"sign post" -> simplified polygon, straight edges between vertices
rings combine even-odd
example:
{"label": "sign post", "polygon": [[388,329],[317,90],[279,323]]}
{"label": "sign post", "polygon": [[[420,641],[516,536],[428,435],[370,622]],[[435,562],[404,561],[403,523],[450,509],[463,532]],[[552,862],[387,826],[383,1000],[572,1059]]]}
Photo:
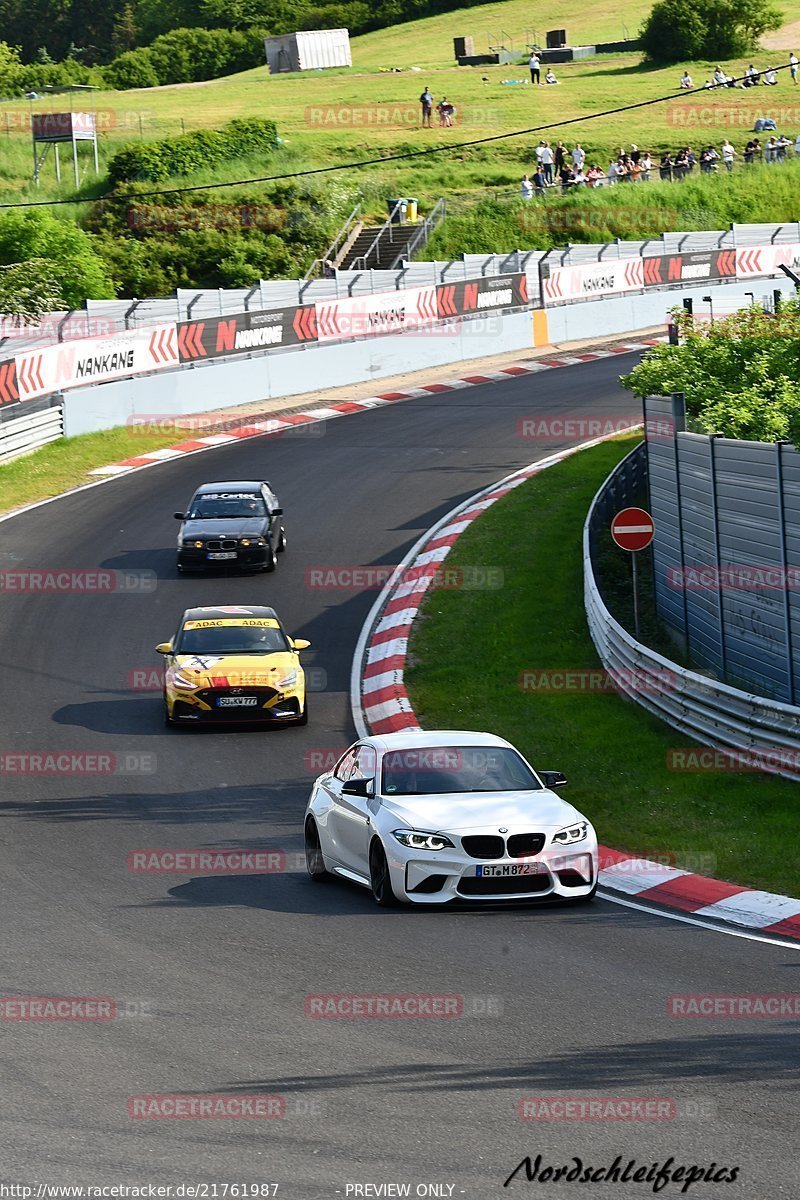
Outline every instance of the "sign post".
{"label": "sign post", "polygon": [[638,552],[649,546],[653,539],[655,528],[652,516],[645,509],[630,507],[620,511],[613,519],[611,525],[612,538],[619,547],[632,554],[632,576],[634,623],[635,637],[639,639],[640,633],[638,594],[638,579],[637,558]]}

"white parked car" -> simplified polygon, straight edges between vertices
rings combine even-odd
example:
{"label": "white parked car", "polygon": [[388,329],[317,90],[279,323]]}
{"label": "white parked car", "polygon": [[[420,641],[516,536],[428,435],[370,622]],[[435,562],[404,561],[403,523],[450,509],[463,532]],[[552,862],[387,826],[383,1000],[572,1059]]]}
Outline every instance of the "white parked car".
{"label": "white parked car", "polygon": [[400,733],[366,737],[349,748],[333,769],[315,780],[305,815],[306,863],[311,878],[320,882],[336,874],[371,889],[377,904],[470,902],[559,899],[585,902],[594,896],[597,884],[598,858],[597,836],[589,820],[553,792],[567,782],[558,771],[536,772],[510,743],[489,733],[437,731]]}

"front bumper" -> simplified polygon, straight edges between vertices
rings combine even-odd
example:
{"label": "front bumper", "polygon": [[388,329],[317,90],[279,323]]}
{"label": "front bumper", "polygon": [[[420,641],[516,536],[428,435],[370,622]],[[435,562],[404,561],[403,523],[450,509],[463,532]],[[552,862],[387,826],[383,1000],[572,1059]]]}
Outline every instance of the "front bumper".
{"label": "front bumper", "polygon": [[[305,701],[303,693],[298,690],[282,693],[267,688],[255,689],[241,688],[235,693],[219,689],[206,689],[193,693],[176,693],[172,701],[171,714],[173,720],[188,724],[272,723],[285,724],[297,721],[302,714]],[[253,697],[256,702],[219,704],[218,700],[238,701],[245,699],[252,701]]]}
{"label": "front bumper", "polygon": [[187,548],[180,548],[177,553],[177,564],[183,571],[207,571],[231,569],[263,569],[267,562],[269,546],[238,547],[235,551],[228,551],[236,556],[228,559],[209,559],[209,551]]}
{"label": "front bumper", "polygon": [[[387,847],[387,857],[396,895],[407,903],[444,904],[456,902],[489,903],[496,901],[537,901],[577,899],[589,895],[597,882],[598,860],[596,841],[573,847],[547,848],[542,853],[521,859],[508,856],[480,863],[460,850],[435,852],[406,851],[403,846]],[[478,872],[481,866],[492,867],[492,873],[483,876]],[[513,870],[523,864],[531,873],[518,874]]]}

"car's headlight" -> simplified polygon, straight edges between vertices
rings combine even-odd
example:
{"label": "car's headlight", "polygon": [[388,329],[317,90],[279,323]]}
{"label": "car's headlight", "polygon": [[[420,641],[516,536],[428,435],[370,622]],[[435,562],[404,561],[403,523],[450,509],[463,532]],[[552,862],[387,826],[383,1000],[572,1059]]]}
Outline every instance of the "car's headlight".
{"label": "car's headlight", "polygon": [[250,538],[241,538],[240,543],[241,547],[257,546],[261,546],[265,545],[265,539],[261,537],[254,537]]}
{"label": "car's headlight", "polygon": [[202,548],[204,544],[203,541],[195,539],[183,539],[183,547],[194,548]]}
{"label": "car's headlight", "polygon": [[560,830],[553,835],[553,842],[565,845],[570,845],[582,841],[587,837],[588,829],[588,823],[584,821],[580,821],[575,824]]}
{"label": "car's headlight", "polygon": [[189,678],[178,672],[173,675],[171,680],[173,685],[184,690],[196,690],[201,686],[200,682]]}
{"label": "car's headlight", "polygon": [[444,835],[404,829],[393,830],[393,836],[403,845],[407,847],[420,850],[437,851],[449,848],[454,848],[453,842]]}
{"label": "car's headlight", "polygon": [[294,669],[276,683],[277,688],[284,690],[292,688],[297,685],[298,673],[296,669]]}

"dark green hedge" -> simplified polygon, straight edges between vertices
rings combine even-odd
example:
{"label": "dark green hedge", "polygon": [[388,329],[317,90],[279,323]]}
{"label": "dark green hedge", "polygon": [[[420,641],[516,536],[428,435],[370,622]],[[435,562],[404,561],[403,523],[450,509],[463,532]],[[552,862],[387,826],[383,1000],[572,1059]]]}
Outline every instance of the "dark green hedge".
{"label": "dark green hedge", "polygon": [[177,175],[186,175],[215,166],[227,161],[255,154],[264,154],[273,151],[277,143],[277,129],[273,121],[257,119],[235,119],[220,131],[206,130],[187,133],[174,138],[129,145],[113,156],[109,163],[108,174],[113,186],[136,181],[161,182]]}

